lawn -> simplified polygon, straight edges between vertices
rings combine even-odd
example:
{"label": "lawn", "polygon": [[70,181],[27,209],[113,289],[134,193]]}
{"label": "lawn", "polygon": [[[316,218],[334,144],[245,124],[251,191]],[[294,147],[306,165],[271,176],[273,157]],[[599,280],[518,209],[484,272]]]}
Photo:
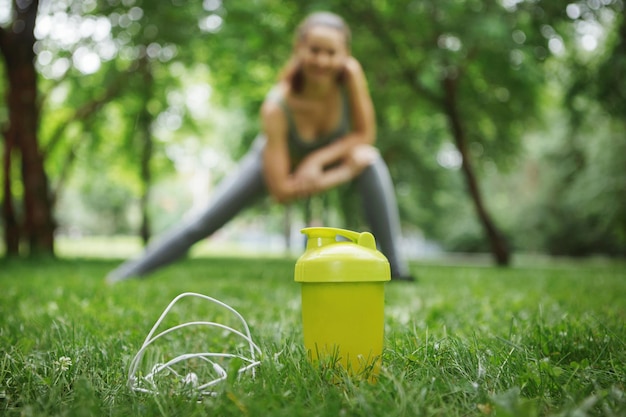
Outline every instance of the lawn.
{"label": "lawn", "polygon": [[[28,261],[0,261],[0,414],[10,416],[205,416],[210,415],[283,416],[626,416],[626,264],[606,261],[524,262],[506,270],[481,264],[415,263],[411,267],[419,279],[416,283],[391,283],[386,285],[383,367],[377,384],[348,378],[338,370],[312,367],[302,346],[299,285],[293,282],[294,259],[214,257],[189,259],[157,272],[150,279],[106,286],[102,278],[117,262],[103,259]],[[173,298],[186,291],[212,296],[231,305],[243,315],[263,353],[254,378],[249,372],[230,377],[215,388],[217,395],[200,397],[176,380],[158,395],[133,392],[127,386],[128,366],[156,319]],[[170,345],[155,353],[210,346],[218,350],[235,342],[222,335],[188,332],[165,340]],[[176,310],[174,320],[230,320],[223,312],[191,301]]]}

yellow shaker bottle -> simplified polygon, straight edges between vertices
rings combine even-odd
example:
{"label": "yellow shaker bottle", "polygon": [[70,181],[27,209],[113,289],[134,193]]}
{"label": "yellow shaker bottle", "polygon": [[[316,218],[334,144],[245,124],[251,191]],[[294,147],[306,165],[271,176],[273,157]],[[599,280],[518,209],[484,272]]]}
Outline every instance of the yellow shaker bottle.
{"label": "yellow shaker bottle", "polygon": [[[379,373],[384,335],[384,283],[390,280],[390,266],[384,255],[376,249],[375,237],[369,232],[359,233],[347,230],[327,227],[313,227],[302,229],[308,238],[305,252],[298,260],[295,267],[295,281],[301,283],[302,309],[304,344],[312,361],[336,360],[353,376],[375,377]],[[349,241],[337,241],[337,236],[342,236]]]}

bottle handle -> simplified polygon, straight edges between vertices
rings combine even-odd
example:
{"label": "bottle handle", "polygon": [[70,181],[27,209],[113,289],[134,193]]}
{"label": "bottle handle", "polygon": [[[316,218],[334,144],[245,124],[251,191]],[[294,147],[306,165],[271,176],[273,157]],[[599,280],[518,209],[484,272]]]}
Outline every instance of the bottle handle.
{"label": "bottle handle", "polygon": [[336,237],[341,236],[361,246],[371,249],[376,250],[376,244],[374,236],[368,232],[361,232],[361,233],[339,228],[325,227],[309,227],[301,230],[301,232],[307,236],[307,249],[319,247],[332,243],[336,243]]}

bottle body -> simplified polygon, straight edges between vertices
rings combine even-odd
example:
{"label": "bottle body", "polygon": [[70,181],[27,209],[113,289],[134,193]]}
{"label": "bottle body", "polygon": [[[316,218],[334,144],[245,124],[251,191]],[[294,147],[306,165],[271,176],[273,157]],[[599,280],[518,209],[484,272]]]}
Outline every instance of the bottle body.
{"label": "bottle body", "polygon": [[384,335],[384,286],[382,282],[369,282],[325,283],[302,283],[302,312],[304,345],[312,361],[338,363],[352,375],[363,375],[370,377],[377,375],[380,369]]}
{"label": "bottle body", "polygon": [[[390,279],[390,270],[388,261],[376,248],[373,236],[367,232],[359,233],[333,228],[310,228],[302,230],[309,238],[306,251],[297,261],[295,271],[295,281],[301,284],[303,332],[304,345],[312,362],[333,366],[340,365],[351,375],[373,380],[379,372],[384,339],[384,283]],[[346,236],[349,240],[336,241],[336,236]]]}

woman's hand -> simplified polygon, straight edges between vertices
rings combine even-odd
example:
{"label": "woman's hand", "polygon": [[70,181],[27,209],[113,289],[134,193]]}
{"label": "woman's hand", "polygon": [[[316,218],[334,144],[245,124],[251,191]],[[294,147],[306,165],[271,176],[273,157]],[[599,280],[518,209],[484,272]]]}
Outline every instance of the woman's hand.
{"label": "woman's hand", "polygon": [[379,156],[378,150],[373,146],[365,144],[360,144],[354,146],[347,155],[345,162],[350,168],[353,178],[360,174],[363,170],[373,163]]}
{"label": "woman's hand", "polygon": [[335,162],[329,167],[325,167],[321,159],[315,158],[315,154],[313,154],[303,160],[292,175],[294,187],[298,197],[305,197],[322,192],[329,189],[352,180],[379,157],[379,153],[377,149],[370,145],[364,144],[359,144],[352,147],[345,157]]}
{"label": "woman's hand", "polygon": [[324,176],[324,165],[314,158],[305,158],[298,166],[294,173],[292,174],[296,188],[300,197],[308,196],[323,191],[321,181]]}

